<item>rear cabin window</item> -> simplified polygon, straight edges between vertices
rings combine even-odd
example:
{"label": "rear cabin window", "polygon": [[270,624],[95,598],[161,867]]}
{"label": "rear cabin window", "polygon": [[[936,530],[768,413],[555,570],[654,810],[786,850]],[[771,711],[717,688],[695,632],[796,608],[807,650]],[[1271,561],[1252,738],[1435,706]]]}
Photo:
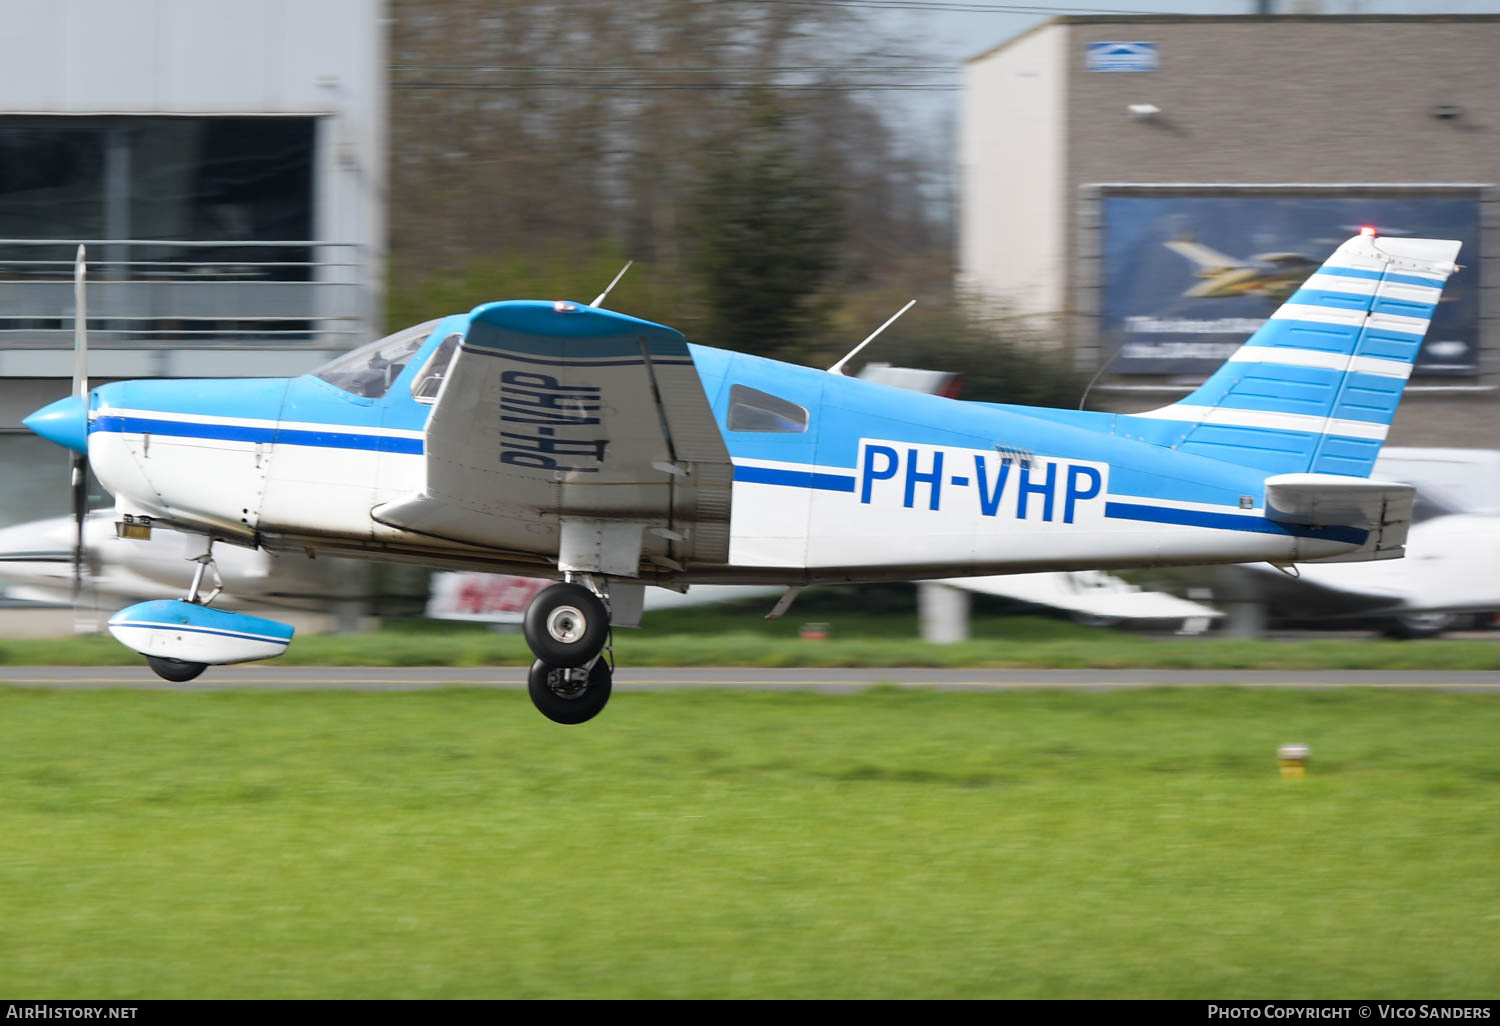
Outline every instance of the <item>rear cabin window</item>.
{"label": "rear cabin window", "polygon": [[731,388],[728,428],[735,431],[778,433],[804,433],[808,425],[808,411],[804,407],[750,387],[736,384]]}

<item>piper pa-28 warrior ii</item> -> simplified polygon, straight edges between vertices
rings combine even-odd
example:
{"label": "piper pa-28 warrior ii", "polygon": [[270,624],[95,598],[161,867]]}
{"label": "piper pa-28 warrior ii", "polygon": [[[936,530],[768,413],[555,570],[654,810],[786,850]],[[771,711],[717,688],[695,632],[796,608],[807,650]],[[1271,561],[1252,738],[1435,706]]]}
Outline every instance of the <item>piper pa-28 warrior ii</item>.
{"label": "piper pa-28 warrior ii", "polygon": [[191,679],[207,666],[279,655],[291,639],[289,626],[210,607],[203,580],[217,542],[557,578],[529,603],[523,628],[533,655],[529,693],[543,714],[565,724],[591,719],[609,699],[612,678],[611,625],[638,625],[644,587],[717,582],[787,586],[776,615],[805,584],[1164,565],[1383,559],[1402,555],[1414,490],[1368,479],[1460,243],[1375,236],[1371,230],[1344,243],[1214,375],[1181,402],[1134,416],[966,402],[876,384],[830,372],[694,345],[670,328],[582,302],[502,301],[420,325],[341,356],[314,374],[288,379],[119,382],[88,388],[80,335],[74,394],[31,415],[26,425],[75,452],[75,481],[85,459],[115,497],[120,532],[142,537],[157,525],[206,536],[205,550],[185,599],[137,603],[110,619],[112,633],[169,679]]}

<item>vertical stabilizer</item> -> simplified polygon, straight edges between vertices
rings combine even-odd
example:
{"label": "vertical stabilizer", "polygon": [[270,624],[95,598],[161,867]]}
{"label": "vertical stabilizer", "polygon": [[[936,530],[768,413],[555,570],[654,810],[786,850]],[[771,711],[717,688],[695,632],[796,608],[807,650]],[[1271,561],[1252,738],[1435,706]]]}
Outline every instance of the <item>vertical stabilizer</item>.
{"label": "vertical stabilizer", "polygon": [[1182,402],[1119,420],[1131,422],[1149,440],[1219,460],[1262,468],[1269,473],[1316,473],[1368,476],[1383,443],[1447,278],[1454,271],[1459,241],[1380,237],[1364,233],[1343,243],[1220,369]]}

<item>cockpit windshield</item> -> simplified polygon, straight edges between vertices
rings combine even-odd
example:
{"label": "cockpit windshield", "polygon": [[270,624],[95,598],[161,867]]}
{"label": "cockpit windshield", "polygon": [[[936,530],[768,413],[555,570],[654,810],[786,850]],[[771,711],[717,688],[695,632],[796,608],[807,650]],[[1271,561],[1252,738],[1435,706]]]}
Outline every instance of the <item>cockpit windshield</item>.
{"label": "cockpit windshield", "polygon": [[382,398],[416,353],[427,340],[441,320],[436,319],[403,330],[342,355],[315,371],[314,375],[340,389],[365,398]]}

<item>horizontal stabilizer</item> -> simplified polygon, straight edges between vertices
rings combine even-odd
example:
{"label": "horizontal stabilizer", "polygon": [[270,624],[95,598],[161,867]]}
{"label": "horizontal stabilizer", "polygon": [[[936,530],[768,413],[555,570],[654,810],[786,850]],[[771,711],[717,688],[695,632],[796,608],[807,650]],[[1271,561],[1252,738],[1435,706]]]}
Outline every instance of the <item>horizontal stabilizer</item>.
{"label": "horizontal stabilizer", "polygon": [[1362,548],[1333,558],[1338,561],[1354,561],[1395,558],[1402,554],[1411,520],[1415,489],[1410,485],[1345,476],[1316,474],[1282,474],[1266,478],[1265,516],[1270,520],[1282,523],[1316,527],[1352,527],[1369,531],[1369,536]]}

